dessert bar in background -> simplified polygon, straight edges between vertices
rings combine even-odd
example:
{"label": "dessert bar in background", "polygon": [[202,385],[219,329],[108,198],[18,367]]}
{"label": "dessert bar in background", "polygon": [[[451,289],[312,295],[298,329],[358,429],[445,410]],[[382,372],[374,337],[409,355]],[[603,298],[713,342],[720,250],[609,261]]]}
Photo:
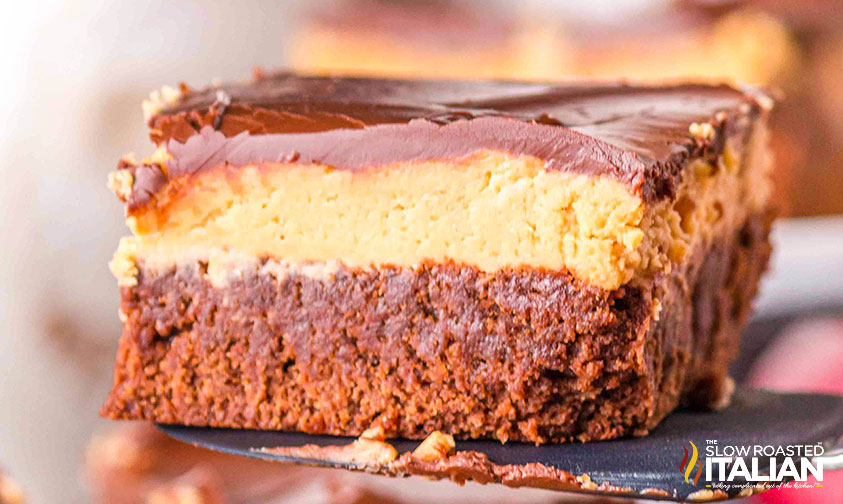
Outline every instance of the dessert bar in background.
{"label": "dessert bar in background", "polygon": [[310,8],[305,20],[292,32],[292,43],[287,46],[287,62],[292,67],[307,73],[340,73],[345,75],[488,79],[493,78],[546,79],[559,78],[565,67],[564,48],[560,46],[552,25],[522,18],[493,5],[437,0],[414,1],[352,0],[325,4],[320,8]]}
{"label": "dessert bar in background", "polygon": [[124,202],[132,235],[122,239],[110,265],[120,284],[123,327],[112,390],[101,413],[107,417],[182,424],[356,435],[371,427],[382,427],[387,436],[420,439],[437,429],[458,437],[540,442],[590,441],[645,434],[681,402],[714,408],[727,402],[731,384],[726,373],[768,256],[770,169],[766,123],[771,100],[756,90],[704,85],[644,86],[333,78],[259,73],[252,83],[156,92],[144,106],[157,151],[148,159],[123,158],[109,185]]}

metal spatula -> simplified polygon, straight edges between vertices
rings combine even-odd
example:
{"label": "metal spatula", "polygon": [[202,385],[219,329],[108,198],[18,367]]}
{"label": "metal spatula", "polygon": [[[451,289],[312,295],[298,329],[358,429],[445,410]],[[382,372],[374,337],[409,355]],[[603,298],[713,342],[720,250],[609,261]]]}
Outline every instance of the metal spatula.
{"label": "metal spatula", "polygon": [[[748,389],[738,389],[729,408],[716,412],[677,411],[664,420],[649,436],[605,442],[535,445],[487,440],[457,441],[456,452],[477,452],[485,455],[490,463],[516,473],[529,464],[537,464],[578,476],[587,475],[586,482],[573,490],[581,492],[635,496],[653,499],[676,500],[736,497],[760,490],[740,476],[725,484],[716,478],[719,465],[713,464],[715,481],[706,481],[706,462],[716,448],[729,452],[728,446],[783,446],[802,445],[821,446],[823,454],[809,457],[813,467],[822,464],[824,472],[843,467],[843,397],[805,394],[784,394]],[[167,425],[159,425],[160,430],[176,439],[201,447],[231,454],[277,461],[396,474],[387,464],[379,466],[351,461],[334,450],[321,450],[317,447],[343,446],[353,442],[351,438],[285,432],[200,428]],[[418,441],[388,440],[399,453],[411,452],[419,445]],[[758,474],[771,474],[771,459],[762,453],[758,461]],[[517,482],[526,486],[555,487],[546,480],[528,478]],[[783,458],[774,456],[776,467],[782,468]],[[730,473],[733,462],[724,465],[725,475]],[[752,461],[747,457],[744,461],[749,467]],[[295,448],[315,444],[304,450]]]}

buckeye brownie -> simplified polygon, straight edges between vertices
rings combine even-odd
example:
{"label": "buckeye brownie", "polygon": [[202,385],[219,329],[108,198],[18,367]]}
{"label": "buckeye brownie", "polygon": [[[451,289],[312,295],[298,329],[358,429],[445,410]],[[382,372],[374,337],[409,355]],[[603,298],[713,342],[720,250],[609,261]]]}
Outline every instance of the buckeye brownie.
{"label": "buckeye brownie", "polygon": [[376,425],[392,437],[421,438],[437,429],[458,437],[540,442],[590,441],[645,434],[681,402],[706,407],[722,404],[729,390],[727,372],[770,250],[767,238],[770,221],[766,119],[772,102],[760,91],[708,85],[635,86],[618,84],[427,81],[316,77],[258,72],[253,83],[156,91],[144,105],[156,153],[140,162],[128,155],[109,178],[111,188],[125,202],[130,236],[122,239],[110,265],[120,285],[123,328],[111,392],[101,412],[106,417],[192,425],[354,435]]}

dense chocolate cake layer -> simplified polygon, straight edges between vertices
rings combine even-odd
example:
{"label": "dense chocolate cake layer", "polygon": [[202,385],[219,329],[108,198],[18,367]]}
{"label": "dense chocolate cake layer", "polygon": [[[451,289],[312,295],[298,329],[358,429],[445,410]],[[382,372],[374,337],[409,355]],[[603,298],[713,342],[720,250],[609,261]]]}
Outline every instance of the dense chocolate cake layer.
{"label": "dense chocolate cake layer", "polygon": [[603,175],[622,181],[649,201],[673,195],[685,161],[691,156],[716,155],[722,151],[723,134],[695,138],[688,130],[693,124],[712,124],[715,131],[737,127],[738,118],[757,115],[770,101],[759,93],[748,94],[727,86],[688,85],[643,86],[579,84],[557,85],[497,81],[475,82],[309,77],[282,73],[258,76],[251,84],[218,86],[195,92],[183,87],[178,97],[158,105],[149,120],[152,140],[165,145],[172,157],[163,172],[154,166],[141,167],[135,181],[130,207],[142,205],[172,178],[224,164],[241,165],[265,161],[295,161],[320,164],[357,171],[395,162],[447,159],[468,156],[485,149],[517,155],[527,155],[545,159],[547,169]]}
{"label": "dense chocolate cake layer", "polygon": [[[767,217],[756,213],[740,228],[720,236],[710,250],[698,250],[688,267],[676,270],[663,282],[608,291],[581,283],[565,272],[522,269],[489,274],[454,264],[430,264],[415,268],[340,269],[331,280],[299,275],[274,276],[258,269],[246,270],[224,287],[213,287],[197,263],[157,272],[141,268],[137,286],[122,288],[121,312],[126,316],[115,373],[115,385],[101,413],[109,417],[193,425],[298,430],[315,433],[356,435],[372,425],[381,425],[389,436],[421,438],[438,429],[462,437],[491,437],[532,442],[605,439],[647,432],[683,398],[702,405],[717,402],[750,300],[769,254]],[[657,322],[653,318],[654,293],[663,288]]]}

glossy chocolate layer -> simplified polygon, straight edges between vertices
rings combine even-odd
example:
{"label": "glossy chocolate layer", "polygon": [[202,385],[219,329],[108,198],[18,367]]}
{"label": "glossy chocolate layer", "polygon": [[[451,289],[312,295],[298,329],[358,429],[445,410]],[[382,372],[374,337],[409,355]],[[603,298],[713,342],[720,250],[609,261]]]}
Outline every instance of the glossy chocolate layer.
{"label": "glossy chocolate layer", "polygon": [[462,157],[484,149],[538,157],[546,161],[547,169],[606,175],[626,183],[648,201],[673,195],[688,157],[720,153],[725,135],[716,133],[712,138],[692,138],[688,127],[694,123],[711,123],[717,132],[743,127],[741,118],[759,113],[763,107],[755,97],[726,86],[691,85],[635,87],[618,84],[581,84],[559,85],[507,82],[419,81],[379,79],[308,77],[287,74],[259,75],[251,84],[215,87],[196,92],[185,90],[181,99],[150,119],[151,137],[157,143],[164,143],[174,158],[167,164],[167,174],[137,173],[129,208],[145,204],[170,179],[223,164],[239,165],[265,161],[294,161],[324,164],[357,171],[390,163]]}

